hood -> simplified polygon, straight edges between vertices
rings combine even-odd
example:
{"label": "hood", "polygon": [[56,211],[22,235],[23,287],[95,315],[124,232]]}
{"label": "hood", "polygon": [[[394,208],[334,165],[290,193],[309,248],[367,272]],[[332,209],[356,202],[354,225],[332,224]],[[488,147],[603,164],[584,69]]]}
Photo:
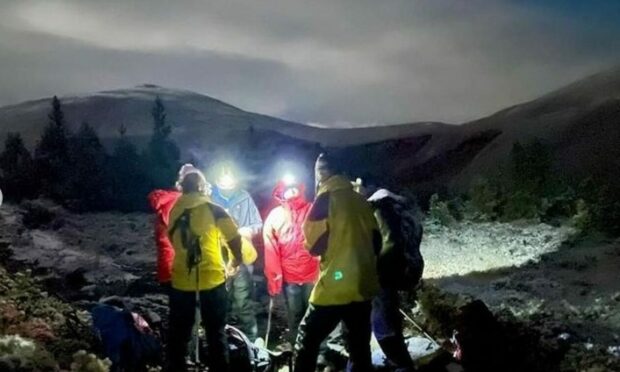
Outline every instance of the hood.
{"label": "hood", "polygon": [[[288,187],[283,181],[279,181],[275,186],[272,193],[273,198],[277,200],[278,202],[282,203],[284,202],[283,198],[283,194],[284,192]],[[304,183],[300,183],[295,185],[300,191],[300,197],[301,199],[305,199],[304,194],[305,196],[305,191],[306,191]]]}
{"label": "hood", "polygon": [[159,189],[151,192],[148,196],[148,200],[150,205],[154,211],[159,212],[166,209],[170,209],[172,204],[181,196],[181,193],[175,190],[165,190]]}
{"label": "hood", "polygon": [[323,194],[323,193],[346,189],[353,191],[353,187],[349,179],[344,176],[336,175],[331,177],[326,181],[321,184],[317,193],[317,195]]}
{"label": "hood", "polygon": [[217,204],[219,204],[224,207],[235,204],[240,201],[245,199],[250,196],[248,192],[240,188],[233,191],[228,197],[224,195],[224,192],[218,187],[216,186],[211,189],[211,199]]}
{"label": "hood", "polygon": [[183,194],[178,200],[175,206],[182,210],[193,208],[205,203],[211,202],[211,198],[209,196],[199,193],[190,193],[188,194]]}
{"label": "hood", "polygon": [[394,200],[400,203],[405,203],[407,199],[386,189],[379,189],[367,200],[370,202],[376,202],[386,198],[389,198]]}

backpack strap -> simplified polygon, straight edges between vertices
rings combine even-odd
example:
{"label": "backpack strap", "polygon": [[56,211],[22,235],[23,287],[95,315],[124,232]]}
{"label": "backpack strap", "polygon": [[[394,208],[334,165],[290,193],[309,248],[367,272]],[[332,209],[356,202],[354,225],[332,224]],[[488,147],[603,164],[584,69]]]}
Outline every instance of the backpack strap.
{"label": "backpack strap", "polygon": [[212,209],[209,202],[205,202],[194,207],[185,209],[179,217],[175,221],[171,228],[168,232],[169,237],[172,241],[172,238],[177,229],[183,225],[190,226],[190,215],[192,211],[206,204],[212,212]]}
{"label": "backpack strap", "polygon": [[176,230],[180,228],[181,238],[181,242],[184,248],[188,251],[187,258],[187,265],[190,275],[192,270],[201,260],[200,236],[191,232],[191,212],[196,209],[206,204],[207,206],[211,203],[207,202],[198,205],[194,207],[185,209],[179,217],[175,221],[169,232],[169,237],[171,240]]}

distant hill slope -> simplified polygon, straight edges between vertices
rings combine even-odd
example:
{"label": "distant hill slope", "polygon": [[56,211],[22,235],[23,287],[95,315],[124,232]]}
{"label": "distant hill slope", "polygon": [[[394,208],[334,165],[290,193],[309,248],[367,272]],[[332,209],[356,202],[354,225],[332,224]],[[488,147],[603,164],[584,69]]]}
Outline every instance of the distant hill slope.
{"label": "distant hill slope", "polygon": [[[151,126],[150,110],[157,94],[164,100],[170,122],[174,125],[174,137],[188,155],[213,159],[221,149],[242,160],[254,178],[262,178],[271,163],[288,158],[303,161],[310,176],[312,159],[323,147],[344,149],[354,174],[371,178],[393,187],[413,185],[428,193],[448,188],[463,190],[476,176],[493,174],[498,168],[507,164],[513,144],[518,141],[526,143],[538,137],[550,145],[555,161],[554,166],[566,177],[600,176],[614,181],[620,174],[620,67],[585,78],[534,100],[505,109],[487,117],[460,125],[436,123],[413,123],[385,126],[330,129],[302,124],[248,112],[201,94],[149,85],[82,96],[61,98],[68,122],[77,127],[82,121],[88,121],[106,141],[118,138],[117,131],[121,124],[127,127],[129,135],[138,142],[147,140]],[[43,99],[0,108],[0,138],[9,131],[21,131],[29,145],[33,145],[47,120],[51,100]],[[268,191],[269,184],[261,186]]]}
{"label": "distant hill slope", "polygon": [[515,142],[527,143],[537,138],[550,145],[556,171],[567,179],[582,179],[589,176],[606,178],[611,184],[620,186],[617,178],[620,174],[620,66],[583,79],[534,100],[505,109],[481,119],[455,126],[434,126],[431,131],[411,138],[353,147],[356,157],[364,160],[353,165],[357,173],[384,177],[381,181],[396,186],[413,185],[426,194],[447,189],[464,190],[477,176],[493,176],[499,168],[508,164],[511,150]]}
{"label": "distant hill slope", "polygon": [[616,68],[585,78],[534,100],[508,108],[488,117],[461,126],[467,135],[492,130],[502,131],[499,135],[477,154],[456,181],[465,183],[477,174],[486,173],[497,168],[498,164],[505,162],[515,141],[527,142],[539,137],[551,146],[556,161],[555,166],[567,176],[599,176],[610,177],[620,174],[620,66]]}
{"label": "distant hill slope", "polygon": [[[188,140],[206,145],[210,143],[220,144],[224,140],[234,139],[236,135],[252,129],[270,131],[306,141],[326,145],[344,146],[412,136],[441,124],[429,123],[396,125],[348,129],[334,129],[311,126],[245,111],[213,98],[190,91],[170,89],[153,85],[144,85],[133,88],[101,92],[87,95],[60,97],[67,121],[73,128],[85,121],[92,125],[103,139],[118,137],[118,130],[121,125],[126,126],[128,135],[139,138],[148,136],[151,128],[150,111],[156,96],[160,96],[165,105],[169,120],[174,126],[173,136],[183,144]],[[9,131],[20,131],[29,145],[34,144],[47,120],[47,114],[50,108],[50,99],[46,98],[0,108],[0,139]]]}

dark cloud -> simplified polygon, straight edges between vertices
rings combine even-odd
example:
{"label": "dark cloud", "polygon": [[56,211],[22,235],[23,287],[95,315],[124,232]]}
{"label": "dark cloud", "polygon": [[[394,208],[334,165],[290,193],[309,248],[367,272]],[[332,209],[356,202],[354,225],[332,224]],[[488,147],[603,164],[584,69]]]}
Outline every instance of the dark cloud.
{"label": "dark cloud", "polygon": [[93,91],[130,86],[147,82],[208,94],[245,109],[305,122],[337,123],[391,123],[422,120],[465,121],[530,98],[616,63],[620,55],[620,29],[612,19],[617,19],[619,7],[600,2],[574,13],[565,1],[543,7],[532,1],[411,1],[346,0],[342,1],[175,1],[33,1],[4,1],[0,7],[0,86],[0,105],[48,95]]}

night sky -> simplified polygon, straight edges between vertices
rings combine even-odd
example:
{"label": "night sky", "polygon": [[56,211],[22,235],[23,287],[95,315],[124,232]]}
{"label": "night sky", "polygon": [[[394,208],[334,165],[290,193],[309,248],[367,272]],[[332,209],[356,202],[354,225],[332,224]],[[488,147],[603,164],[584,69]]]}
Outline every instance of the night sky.
{"label": "night sky", "polygon": [[419,1],[333,0],[317,1],[268,0],[252,1],[228,0],[217,1],[111,0],[104,1],[0,0],[0,106],[57,94],[75,94],[130,87],[145,83],[190,90],[212,96],[244,109],[298,121],[336,125],[390,123],[432,120],[458,123],[484,116],[504,107],[533,98],[585,76],[620,64],[620,1],[525,1],[487,0]]}

